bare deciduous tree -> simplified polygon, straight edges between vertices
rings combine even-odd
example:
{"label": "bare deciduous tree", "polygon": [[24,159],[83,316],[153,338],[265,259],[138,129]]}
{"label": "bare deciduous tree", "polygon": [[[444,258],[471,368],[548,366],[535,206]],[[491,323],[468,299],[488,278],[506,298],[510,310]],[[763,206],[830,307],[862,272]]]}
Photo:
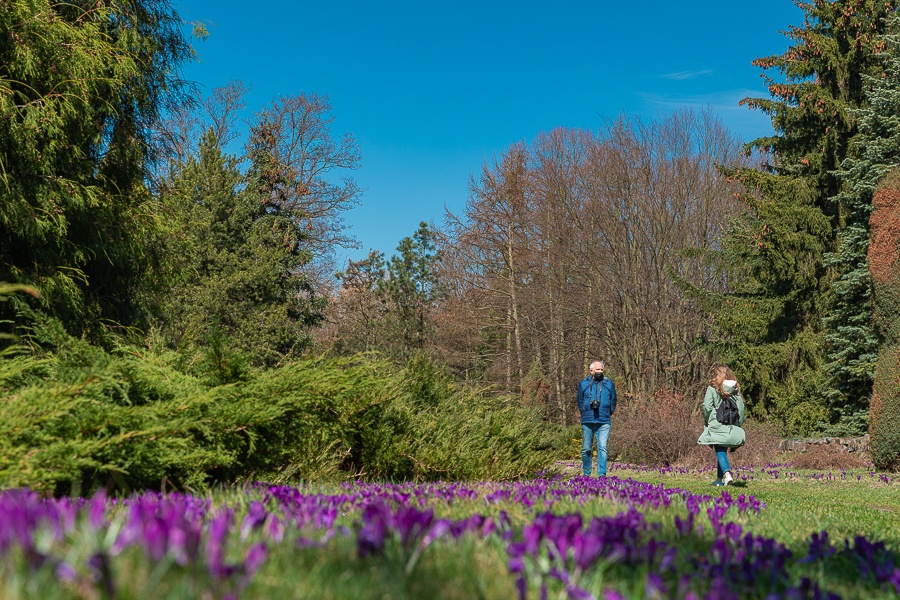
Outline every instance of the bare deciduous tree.
{"label": "bare deciduous tree", "polygon": [[525,250],[526,240],[521,236],[530,229],[526,224],[530,217],[525,195],[526,181],[526,154],[523,146],[515,145],[496,161],[491,169],[485,164],[480,181],[470,181],[471,194],[467,209],[468,214],[478,214],[479,218],[466,224],[449,213],[448,222],[457,242],[457,260],[470,268],[457,273],[466,277],[470,289],[483,291],[492,302],[481,307],[481,320],[486,324],[496,320],[503,333],[504,343],[501,361],[506,389],[515,389],[516,382],[521,381],[525,373],[525,358],[522,344],[523,326],[521,318],[519,292],[521,262],[527,261]]}
{"label": "bare deciduous tree", "polygon": [[153,174],[155,188],[165,184],[189,158],[198,154],[200,140],[205,131],[210,130],[218,143],[223,148],[238,137],[235,127],[242,111],[246,109],[244,97],[250,89],[240,81],[233,81],[224,86],[213,89],[209,97],[201,101],[194,98],[189,98],[171,109],[160,122],[153,132],[154,147],[156,154],[156,167]]}
{"label": "bare deciduous tree", "polygon": [[523,372],[539,369],[550,386],[547,415],[562,423],[573,419],[572,392],[591,358],[604,357],[625,394],[649,394],[660,388],[684,390],[701,379],[709,359],[694,342],[705,333],[706,321],[676,285],[671,275],[712,288],[721,281],[691,249],[711,250],[729,218],[738,212],[733,185],[717,174],[716,166],[740,162],[739,144],[709,112],[682,111],[653,123],[626,117],[605,124],[598,133],[560,128],[537,137],[531,145],[516,144],[472,181],[470,198],[464,216],[449,215],[444,263],[459,265],[451,275],[461,279],[459,303],[467,299],[477,310],[476,332],[452,338],[470,346],[467,350],[440,348],[447,355],[468,356],[489,362],[483,376],[510,391],[518,391]]}
{"label": "bare deciduous tree", "polygon": [[362,191],[353,178],[341,174],[359,167],[360,155],[358,147],[350,133],[335,136],[330,129],[334,118],[330,113],[331,106],[326,97],[313,94],[281,97],[255,115],[251,127],[247,151],[272,206],[289,214],[304,233],[304,248],[311,254],[306,273],[312,280],[324,285],[333,271],[333,258],[336,247],[358,248],[358,242],[348,234],[342,214],[358,204]]}

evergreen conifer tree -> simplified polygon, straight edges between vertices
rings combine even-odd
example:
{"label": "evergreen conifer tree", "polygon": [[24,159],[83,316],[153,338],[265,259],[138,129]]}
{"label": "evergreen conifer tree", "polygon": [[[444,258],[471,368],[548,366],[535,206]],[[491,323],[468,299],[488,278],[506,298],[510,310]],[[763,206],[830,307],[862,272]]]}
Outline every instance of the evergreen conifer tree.
{"label": "evergreen conifer tree", "polygon": [[389,336],[386,345],[388,353],[393,357],[404,359],[424,348],[427,329],[427,318],[429,309],[438,298],[440,292],[435,267],[441,259],[441,252],[436,247],[434,234],[425,222],[421,222],[413,236],[403,238],[397,246],[398,254],[393,255],[387,264],[386,277],[379,282],[377,292],[388,308],[386,317],[389,323]]}
{"label": "evergreen conifer tree", "polygon": [[794,433],[808,433],[823,426],[830,416],[821,392],[824,387],[822,368],[824,352],[823,321],[831,308],[833,271],[826,264],[825,255],[837,250],[837,233],[845,224],[846,216],[837,200],[843,184],[836,171],[852,151],[851,142],[858,130],[853,110],[866,105],[864,77],[881,73],[882,58],[878,53],[888,18],[898,2],[878,0],[813,0],[797,3],[805,14],[804,24],[788,29],[792,45],[782,54],[758,59],[753,63],[767,71],[775,69],[781,80],[766,75],[770,98],[748,98],[741,102],[770,116],[775,134],[749,142],[747,151],[759,150],[764,162],[760,167],[726,171],[726,175],[745,183],[748,211],[722,242],[723,265],[731,291],[712,306],[714,348],[738,370],[748,395],[766,409],[782,417]]}
{"label": "evergreen conifer tree", "polygon": [[170,221],[166,254],[170,263],[164,278],[172,286],[164,291],[159,315],[167,341],[193,360],[202,356],[206,371],[219,381],[239,379],[243,360],[257,366],[272,366],[290,353],[304,348],[309,341],[308,327],[320,318],[321,307],[299,271],[309,256],[302,249],[302,234],[290,218],[268,203],[255,182],[262,165],[253,166],[245,177],[238,171],[236,158],[224,154],[215,135],[209,130],[201,141],[198,157],[189,157],[167,189],[162,201]]}
{"label": "evergreen conifer tree", "polygon": [[111,0],[100,3],[33,1],[0,3],[0,281],[32,284],[41,290],[41,307],[62,319],[74,334],[90,334],[104,319],[130,325],[141,321],[136,291],[145,265],[145,232],[155,227],[144,182],[149,146],[149,128],[165,105],[179,93],[178,67],[193,54],[183,32],[184,24],[166,0]]}
{"label": "evergreen conifer tree", "polygon": [[833,284],[834,304],[831,312],[824,320],[828,351],[825,367],[829,380],[827,399],[831,408],[840,416],[836,433],[858,434],[865,430],[874,369],[878,351],[879,338],[872,323],[873,302],[871,277],[866,262],[869,243],[869,220],[872,209],[872,198],[878,184],[900,161],[900,40],[897,35],[899,19],[895,14],[890,20],[892,33],[884,39],[886,61],[883,73],[865,76],[864,82],[869,88],[867,105],[853,112],[859,123],[859,134],[853,139],[857,157],[845,159],[838,174],[848,187],[837,197],[846,215],[845,226],[838,231],[839,250],[828,257],[828,264],[839,273]]}

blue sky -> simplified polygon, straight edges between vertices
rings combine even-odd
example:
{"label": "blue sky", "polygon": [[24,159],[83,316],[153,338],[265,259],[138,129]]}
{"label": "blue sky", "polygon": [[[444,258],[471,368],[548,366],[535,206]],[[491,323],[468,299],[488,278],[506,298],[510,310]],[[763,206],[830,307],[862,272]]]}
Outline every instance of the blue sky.
{"label": "blue sky", "polygon": [[663,1],[471,1],[371,2],[336,0],[312,2],[205,0],[181,0],[175,6],[184,20],[205,22],[211,36],[195,45],[199,60],[185,68],[184,75],[206,92],[237,79],[250,86],[247,111],[255,111],[278,96],[312,92],[330,98],[335,134],[352,133],[361,148],[362,167],[351,174],[365,190],[360,206],[345,214],[345,222],[362,246],[360,250],[339,252],[339,263],[364,256],[370,248],[392,254],[401,238],[412,235],[421,220],[442,223],[445,208],[461,214],[467,198],[469,178],[510,145],[558,126],[597,129],[604,119],[627,113],[653,118],[684,106],[711,107],[728,127],[745,140],[771,132],[767,117],[737,104],[745,96],[767,96],[760,70],[750,64],[754,58],[783,52],[789,41],[781,32],[802,21],[802,12],[789,0],[758,0],[748,3],[725,0]]}

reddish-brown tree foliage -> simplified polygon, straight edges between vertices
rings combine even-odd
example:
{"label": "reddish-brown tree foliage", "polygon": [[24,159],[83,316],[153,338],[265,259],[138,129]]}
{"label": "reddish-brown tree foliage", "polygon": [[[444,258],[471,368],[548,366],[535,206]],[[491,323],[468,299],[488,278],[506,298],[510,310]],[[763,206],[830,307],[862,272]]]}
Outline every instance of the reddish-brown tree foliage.
{"label": "reddish-brown tree foliage", "polygon": [[873,198],[873,210],[870,219],[870,243],[868,253],[868,261],[875,294],[875,320],[883,339],[876,366],[874,391],[870,406],[870,429],[872,458],[876,468],[888,470],[900,470],[900,263],[897,258],[900,254],[900,170],[896,170],[885,178]]}

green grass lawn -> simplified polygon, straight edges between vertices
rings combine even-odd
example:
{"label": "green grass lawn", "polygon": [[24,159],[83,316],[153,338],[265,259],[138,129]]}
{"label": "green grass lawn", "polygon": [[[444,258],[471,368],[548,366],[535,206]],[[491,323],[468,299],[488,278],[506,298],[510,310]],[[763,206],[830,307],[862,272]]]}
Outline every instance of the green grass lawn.
{"label": "green grass lawn", "polygon": [[723,493],[752,495],[767,505],[760,515],[746,518],[743,524],[754,533],[775,539],[794,549],[799,545],[805,544],[811,534],[826,530],[833,541],[864,534],[870,541],[882,541],[892,550],[900,555],[900,479],[895,476],[888,484],[866,469],[847,471],[841,479],[842,471],[808,471],[785,468],[779,469],[777,478],[757,468],[747,472],[744,476],[752,476],[753,480],[741,481],[742,470],[736,469],[740,481],[724,489],[710,485],[713,477],[707,474],[664,474],[654,470],[641,470],[617,469],[610,473],[617,476],[684,489],[693,493],[715,495]]}

